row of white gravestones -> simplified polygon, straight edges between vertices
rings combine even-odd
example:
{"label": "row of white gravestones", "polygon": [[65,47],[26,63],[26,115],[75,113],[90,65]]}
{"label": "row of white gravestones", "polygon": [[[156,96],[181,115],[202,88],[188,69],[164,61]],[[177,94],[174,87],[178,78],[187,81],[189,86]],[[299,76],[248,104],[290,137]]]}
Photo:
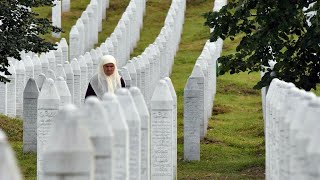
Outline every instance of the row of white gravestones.
{"label": "row of white gravestones", "polygon": [[[82,113],[78,113],[78,119],[82,119],[82,121],[89,130],[89,136],[93,145],[95,153],[95,163],[96,167],[95,172],[95,176],[101,177],[101,179],[110,179],[110,177],[114,177],[116,179],[141,179],[149,179],[150,173],[150,143],[149,114],[142,96],[138,88],[132,87],[129,91],[125,89],[118,89],[116,98],[119,99],[119,104],[113,95],[106,94],[102,104],[105,108],[101,108],[100,102],[94,97],[87,98],[85,105],[80,109]],[[42,144],[38,144],[38,157],[41,163],[38,167],[38,174],[40,179],[46,175],[46,171],[53,172],[46,167],[51,167],[51,165],[44,165],[51,162],[43,162],[46,158],[46,151],[42,157],[43,150],[51,152],[51,148],[45,148],[48,137],[40,137],[40,136],[48,133],[50,129],[42,129],[42,131],[48,130],[44,133],[38,134],[38,143],[39,143],[39,139],[42,139]],[[133,116],[128,116],[122,113],[122,108],[124,111]],[[42,151],[39,151],[40,150],[39,146],[42,146]],[[110,131],[106,131],[109,125]],[[172,139],[170,139],[171,147],[172,145]],[[108,115],[102,110],[106,110]],[[49,142],[48,147],[52,147]],[[52,117],[50,123],[52,126]],[[61,147],[53,148],[54,149],[58,149]],[[48,80],[52,82],[51,83],[53,86],[52,80]],[[42,91],[45,91],[44,86]],[[125,103],[130,102],[129,105]]]}
{"label": "row of white gravestones", "polygon": [[[215,42],[210,42],[208,39],[205,45],[201,54],[197,60],[192,72],[188,80],[184,90],[184,159],[189,161],[196,160],[200,160],[200,139],[205,137],[207,133],[208,121],[211,117],[213,108],[216,91],[216,78],[217,60],[219,57],[222,50],[223,43],[224,42],[220,39]],[[227,4],[227,0],[218,0],[214,2],[214,7],[213,11],[219,11],[223,6]]]}
{"label": "row of white gravestones", "polygon": [[273,79],[268,90],[266,98],[266,111],[265,115],[266,125],[265,129],[266,157],[266,179],[319,179],[320,175],[319,166],[320,149],[318,144],[319,130],[319,124],[317,121],[320,114],[320,98],[315,96],[315,94],[298,89],[291,83],[284,82],[277,79]]}

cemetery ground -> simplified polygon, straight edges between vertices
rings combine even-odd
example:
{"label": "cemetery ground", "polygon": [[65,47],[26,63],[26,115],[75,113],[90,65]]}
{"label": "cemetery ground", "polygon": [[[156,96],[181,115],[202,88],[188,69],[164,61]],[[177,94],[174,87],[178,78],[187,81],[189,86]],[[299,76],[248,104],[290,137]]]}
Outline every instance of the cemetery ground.
{"label": "cemetery ground", "polygon": [[[203,25],[205,20],[201,15],[203,13],[211,10],[213,6],[213,1],[193,0],[187,3],[184,28],[179,50],[176,55],[173,70],[171,77],[173,83],[178,97],[178,179],[264,179],[264,139],[263,122],[261,106],[261,96],[260,91],[252,88],[261,76],[258,73],[230,75],[219,76],[217,80],[217,93],[215,97],[213,117],[210,119],[207,137],[201,141],[201,161],[197,162],[185,162],[183,159],[183,90],[188,77],[191,73],[195,62],[199,56],[205,42],[209,36],[209,29]],[[24,154],[22,151],[22,132],[23,124],[20,119],[12,119],[0,115],[0,126],[7,135],[18,159],[19,165],[26,180],[36,179],[36,156],[33,152]],[[171,2],[168,0],[148,0],[147,4],[147,8],[140,40],[132,56],[139,55],[149,43],[153,42],[160,31]],[[110,7],[107,13],[107,19],[103,21],[103,30],[99,35],[99,43],[105,40],[112,32],[122,13],[130,0],[110,0]],[[63,14],[62,21],[63,32],[61,37],[66,37],[67,41],[71,27],[89,2],[89,0],[75,0],[71,2],[71,11]],[[234,41],[225,40],[222,54],[234,53],[239,38]],[[51,7],[39,8],[37,10],[42,16],[51,17]],[[58,41],[49,35],[44,37],[53,42]]]}

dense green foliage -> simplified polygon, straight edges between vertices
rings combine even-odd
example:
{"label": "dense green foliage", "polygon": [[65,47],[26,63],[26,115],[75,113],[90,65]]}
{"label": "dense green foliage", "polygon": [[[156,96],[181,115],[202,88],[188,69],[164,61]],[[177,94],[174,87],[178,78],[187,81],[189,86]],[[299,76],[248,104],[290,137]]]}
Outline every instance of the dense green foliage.
{"label": "dense green foliage", "polygon": [[[53,2],[50,0],[0,0],[0,21],[1,19],[0,28],[0,72],[3,72],[7,75],[11,74],[7,71],[8,63],[7,57],[12,57],[16,59],[21,60],[19,52],[25,50],[26,52],[31,51],[37,53],[41,52],[45,52],[51,49],[54,49],[54,44],[47,41],[39,36],[41,35],[49,33],[52,31],[57,32],[62,31],[58,28],[52,26],[50,21],[46,18],[40,18],[38,14],[30,10],[30,8],[38,7],[43,6],[52,6]],[[0,82],[6,82],[9,80],[0,75]]]}
{"label": "dense green foliage", "polygon": [[[320,16],[319,9],[320,3],[316,0],[274,0],[270,1],[260,0],[232,0],[218,12],[209,12],[204,15],[207,19],[205,25],[215,29],[211,34],[211,41],[215,41],[219,36],[223,39],[229,38],[232,40],[235,36],[239,35],[243,36],[236,49],[236,53],[219,58],[220,68],[220,74],[246,72],[261,71],[263,66],[268,66],[268,60],[275,60],[277,63],[273,69],[274,73],[271,73],[272,70],[268,67],[267,72],[254,88],[260,88],[268,85],[272,79],[276,77],[285,81],[294,83],[298,87],[308,90],[316,88],[316,84],[320,82],[320,60],[319,62],[320,54],[319,41],[320,37],[319,16]],[[318,12],[312,16],[305,15],[314,12]]]}

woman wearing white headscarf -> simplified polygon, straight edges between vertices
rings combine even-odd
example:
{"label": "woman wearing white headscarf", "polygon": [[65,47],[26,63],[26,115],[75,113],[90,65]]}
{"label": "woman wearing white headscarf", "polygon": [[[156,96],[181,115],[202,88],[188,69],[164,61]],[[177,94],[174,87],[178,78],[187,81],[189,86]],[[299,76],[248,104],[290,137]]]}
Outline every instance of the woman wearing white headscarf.
{"label": "woman wearing white headscarf", "polygon": [[125,87],[125,83],[121,76],[119,75],[118,70],[116,65],[116,61],[114,57],[110,55],[106,55],[102,57],[101,56],[100,62],[98,68],[98,72],[91,78],[85,97],[86,98],[89,96],[96,96],[100,99],[102,99],[103,95],[107,92],[114,94],[116,90],[122,87]]}

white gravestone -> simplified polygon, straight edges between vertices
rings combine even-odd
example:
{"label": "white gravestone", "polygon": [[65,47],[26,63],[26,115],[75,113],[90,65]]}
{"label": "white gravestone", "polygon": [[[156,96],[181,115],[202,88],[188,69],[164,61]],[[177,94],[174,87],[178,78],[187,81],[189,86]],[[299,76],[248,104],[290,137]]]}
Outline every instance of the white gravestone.
{"label": "white gravestone", "polygon": [[[53,2],[54,6],[52,8],[52,25],[57,27],[60,28],[61,28],[61,15],[62,17],[61,8],[61,1],[59,0],[54,0]],[[60,38],[60,33],[58,33],[52,32],[52,36],[56,38]]]}
{"label": "white gravestone", "polygon": [[94,40],[94,36],[95,32],[94,31],[95,25],[95,21],[94,12],[92,8],[92,6],[93,5],[89,4],[86,9],[86,10],[88,17],[89,20],[88,25],[89,25],[88,28],[88,44],[89,42],[88,47],[89,48],[85,51],[87,51],[93,48],[94,44],[95,44]]}
{"label": "white gravestone", "polygon": [[114,140],[113,142],[114,135],[112,131],[112,128],[109,122],[109,117],[108,117],[102,104],[96,97],[88,97],[86,100],[84,105],[81,109],[82,114],[81,119],[85,127],[87,127],[89,131],[89,135],[94,148],[95,160],[95,179],[106,180],[113,179],[113,172],[112,167],[113,167],[112,163],[113,153],[113,146]]}
{"label": "white gravestone", "polygon": [[97,44],[98,42],[98,34],[99,24],[100,23],[99,20],[98,12],[99,14],[98,4],[97,0],[91,0],[90,4],[92,8],[94,17],[94,21],[93,36],[94,44]]}
{"label": "white gravestone", "polygon": [[43,165],[43,152],[44,152],[47,145],[48,138],[53,125],[53,118],[57,115],[59,108],[60,100],[58,92],[56,88],[52,79],[47,79],[44,84],[38,98],[37,119],[37,176],[39,180],[45,179],[43,177],[42,167]]}
{"label": "white gravestone", "polygon": [[109,123],[111,124],[113,133],[114,135],[114,147],[113,151],[115,152],[113,156],[113,176],[114,180],[119,180],[128,179],[129,177],[129,131],[128,126],[126,120],[124,116],[124,113],[119,103],[114,94],[105,93],[103,97],[103,102],[102,102],[105,109],[108,114]]}
{"label": "white gravestone", "polygon": [[62,60],[61,64],[62,63],[69,60],[69,54],[68,56],[69,48],[67,42],[65,38],[63,38],[60,40],[60,44],[62,52]]}
{"label": "white gravestone", "polygon": [[80,39],[80,35],[77,27],[75,26],[73,26],[70,32],[69,36],[70,36],[69,40],[70,48],[69,47],[70,51],[70,59],[73,59],[78,57],[79,55],[79,45],[81,45]]}
{"label": "white gravestone", "polygon": [[92,63],[93,63],[92,70],[93,72],[92,71],[92,76],[97,72],[99,61],[100,58],[99,58],[96,50],[95,49],[91,49],[90,53],[92,58]]}
{"label": "white gravestone", "polygon": [[25,75],[26,77],[25,71],[25,67],[23,62],[21,61],[17,61],[15,68],[16,68],[16,116],[18,117],[22,117],[23,115],[23,93],[25,85]]}
{"label": "white gravestone", "polygon": [[10,146],[7,140],[7,138],[3,131],[2,131],[0,127],[0,160],[1,158],[0,165],[0,179],[3,180],[22,180],[22,175],[21,177],[20,171],[18,167],[17,161],[15,157],[14,152]]}
{"label": "white gravestone", "polygon": [[81,19],[83,23],[84,27],[84,32],[85,36],[84,37],[84,43],[82,44],[85,44],[84,52],[92,48],[89,47],[90,44],[89,43],[89,35],[90,37],[89,32],[90,34],[89,27],[90,27],[88,14],[87,11],[83,11],[82,16],[81,14]]}
{"label": "white gravestone", "polygon": [[92,77],[94,73],[95,75],[96,69],[93,70],[93,63],[91,55],[89,52],[86,52],[84,56],[84,58],[85,58],[88,70],[88,81],[89,83]]}
{"label": "white gravestone", "polygon": [[201,119],[199,118],[198,113],[200,110],[202,106],[202,104],[200,100],[200,90],[198,87],[197,80],[193,78],[189,78],[185,87],[184,92],[184,160],[188,161],[199,160],[200,160],[200,123]]}
{"label": "white gravestone", "polygon": [[[85,180],[94,180],[94,155],[92,143],[90,141],[89,134],[87,129],[79,120],[78,111],[74,105],[67,105],[60,111],[54,119],[54,125],[48,141],[47,147],[44,152],[43,159],[44,163],[43,168],[43,179],[47,180],[51,179],[60,180],[64,179]],[[64,137],[62,138],[56,138],[58,137]]]}
{"label": "white gravestone", "polygon": [[[9,100],[7,98],[7,87],[8,83],[6,83],[0,82],[0,114],[8,115],[7,114],[7,104]],[[6,77],[3,72],[0,72],[0,76]]]}
{"label": "white gravestone", "polygon": [[62,0],[62,12],[69,12],[70,10],[70,0]]}
{"label": "white gravestone", "polygon": [[173,178],[176,179],[177,173],[177,96],[174,87],[170,78],[169,77],[165,77],[164,79],[166,82],[170,90],[171,95],[173,99],[173,134],[173,152],[172,150],[173,156],[172,155],[173,161],[174,172],[173,173],[175,177]]}
{"label": "white gravestone", "polygon": [[50,69],[49,69],[47,73],[47,78],[50,78],[55,81],[56,80],[56,76],[54,71]]}
{"label": "white gravestone", "polygon": [[67,85],[71,95],[71,102],[73,102],[74,90],[74,75],[73,70],[71,66],[68,61],[65,61],[64,64],[64,70],[66,74],[66,79]]}
{"label": "white gravestone", "polygon": [[134,65],[132,61],[130,59],[127,64],[127,67],[130,74],[131,80],[131,85],[132,87],[136,87],[137,85],[137,73]]}
{"label": "white gravestone", "polygon": [[103,10],[102,3],[103,3],[102,0],[99,0],[97,1],[98,5],[98,25],[99,23],[98,31],[101,32],[102,30],[102,12],[103,14],[102,8]]}
{"label": "white gravestone", "polygon": [[125,66],[121,68],[119,72],[121,76],[125,82],[125,86],[128,88],[131,87],[131,77],[129,72],[127,68],[127,66],[126,68]]}
{"label": "white gravestone", "polygon": [[[85,40],[85,28],[83,22],[81,18],[79,18],[76,23],[77,30],[79,34],[79,42],[78,46],[80,46],[78,50],[78,55],[83,54],[85,52],[85,48],[86,44],[84,44]],[[76,56],[73,58],[77,57],[79,56]],[[70,59],[71,61],[71,56]]]}
{"label": "white gravestone", "polygon": [[204,125],[206,130],[208,126],[208,118],[210,118],[209,114],[210,108],[210,104],[209,99],[211,102],[211,99],[208,90],[209,90],[208,85],[208,74],[207,67],[208,65],[201,55],[196,62],[197,65],[198,63],[201,67],[202,71],[204,75],[204,97],[205,108],[205,120]]}
{"label": "white gravestone", "polygon": [[46,76],[42,73],[37,77],[36,81],[39,91],[41,91],[43,85],[46,79]]}
{"label": "white gravestone", "polygon": [[81,104],[83,104],[84,103],[85,95],[88,85],[88,70],[85,58],[82,56],[80,56],[79,59],[79,63],[81,71],[81,93],[80,91],[81,99]]}
{"label": "white gravestone", "polygon": [[73,103],[78,107],[80,107],[81,103],[81,72],[80,66],[76,58],[71,61],[71,65],[74,75],[74,86]]}
{"label": "white gravestone", "polygon": [[23,61],[24,63],[26,75],[25,78],[25,84],[26,84],[29,78],[34,78],[34,67],[31,57],[27,56],[26,57],[25,61]]}
{"label": "white gravestone", "polygon": [[7,103],[7,115],[10,117],[15,117],[16,115],[16,97],[17,99],[16,92],[16,74],[15,67],[14,67],[12,62],[10,60],[9,62],[8,71],[12,74],[7,76],[7,77],[10,81],[7,86],[7,99],[9,99],[9,101]]}
{"label": "white gravestone", "polygon": [[173,145],[172,141],[173,139],[173,99],[169,88],[165,80],[160,80],[153,94],[151,101],[151,179],[159,180],[166,179],[174,179],[173,169],[173,161],[172,157]]}
{"label": "white gravestone", "polygon": [[23,115],[23,152],[36,152],[37,150],[37,107],[39,92],[38,87],[35,80],[31,77],[28,81],[24,90],[23,99],[23,110],[24,108]]}
{"label": "white gravestone", "polygon": [[116,94],[121,106],[125,113],[124,115],[125,115],[129,130],[129,179],[140,179],[140,167],[141,161],[140,157],[141,149],[141,122],[140,117],[137,110],[134,102],[130,94],[129,90],[128,90],[124,88],[120,88],[116,93]]}
{"label": "white gravestone", "polygon": [[63,64],[64,60],[63,62],[63,55],[61,45],[58,43],[56,43],[57,47],[55,48],[57,48],[54,52],[55,58],[55,62],[56,66],[59,64]]}
{"label": "white gravestone", "polygon": [[36,53],[33,57],[32,62],[33,60],[34,68],[34,78],[37,78],[39,75],[40,74],[42,73],[42,65],[40,59]]}
{"label": "white gravestone", "polygon": [[60,109],[63,108],[66,104],[70,104],[72,103],[71,100],[71,95],[66,82],[60,75],[60,78],[59,76],[55,82],[55,85],[57,90],[60,97],[60,103],[59,107]]}
{"label": "white gravestone", "polygon": [[66,74],[64,70],[64,68],[62,64],[57,64],[56,70],[55,73],[56,77],[62,77],[65,81],[66,79]]}
{"label": "white gravestone", "polygon": [[150,87],[151,89],[150,84],[151,80],[150,67],[150,63],[148,59],[149,54],[144,53],[140,60],[144,61],[145,71],[145,96],[146,102],[149,108],[150,104],[151,94]]}
{"label": "white gravestone", "polygon": [[198,115],[201,119],[200,126],[201,127],[200,132],[201,138],[204,138],[206,134],[207,128],[205,126],[205,106],[204,100],[206,97],[204,95],[204,90],[205,92],[204,85],[204,75],[202,71],[201,66],[198,64],[197,63],[194,67],[190,77],[195,78],[197,80],[199,89],[201,90],[200,97],[201,95],[200,99],[201,103],[203,103],[202,109],[199,110]]}
{"label": "white gravestone", "polygon": [[[55,54],[53,50],[50,50],[47,55],[47,57],[49,64],[49,68],[47,69],[50,69],[55,70],[56,68],[56,61]],[[45,71],[44,73],[46,73]]]}
{"label": "white gravestone", "polygon": [[149,112],[142,94],[138,88],[136,87],[131,87],[130,90],[132,96],[137,108],[141,121],[141,171],[141,178],[142,180],[146,180],[150,179],[150,117]]}
{"label": "white gravestone", "polygon": [[139,87],[141,87],[141,82],[140,84],[141,80],[141,69],[139,63],[137,62],[137,58],[133,58],[132,61],[135,67],[137,76],[136,75],[137,79],[136,77],[137,83],[137,87],[141,88]]}

